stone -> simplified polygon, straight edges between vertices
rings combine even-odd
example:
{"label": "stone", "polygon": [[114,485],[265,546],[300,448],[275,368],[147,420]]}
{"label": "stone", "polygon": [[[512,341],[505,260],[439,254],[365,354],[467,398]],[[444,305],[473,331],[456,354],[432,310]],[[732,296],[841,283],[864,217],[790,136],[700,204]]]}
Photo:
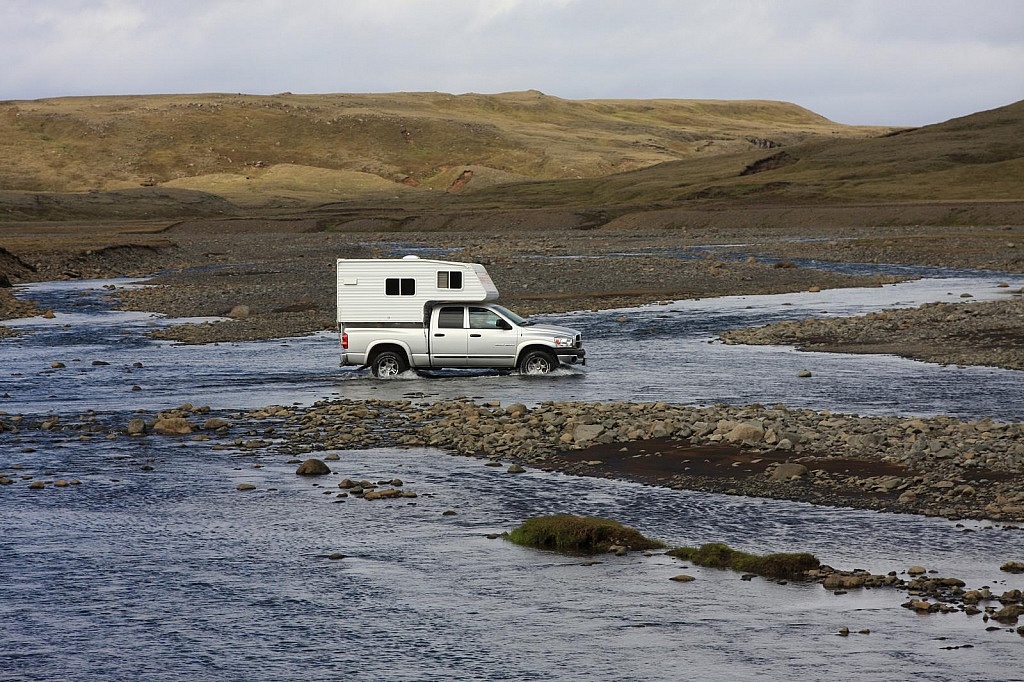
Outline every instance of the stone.
{"label": "stone", "polygon": [[204,421],[203,430],[216,430],[230,427],[230,423],[222,418],[212,417]]}
{"label": "stone", "polygon": [[179,417],[165,417],[155,421],[153,425],[153,430],[157,433],[164,435],[184,435],[191,434],[193,429],[191,424],[185,418]]}
{"label": "stone", "polygon": [[811,371],[807,370],[801,370],[796,374],[800,378],[809,378],[813,376]]}
{"label": "stone", "polygon": [[1010,604],[992,614],[990,617],[998,622],[1010,624],[1016,623],[1019,617],[1024,614],[1024,606],[1016,604]]}
{"label": "stone", "polygon": [[236,491],[248,491],[255,490],[256,486],[252,484],[248,483],[239,483],[236,487]]}
{"label": "stone", "polygon": [[725,438],[731,442],[748,442],[757,443],[763,440],[765,436],[764,428],[758,424],[744,422],[736,425],[726,434]]}
{"label": "stone", "polygon": [[401,491],[393,488],[386,488],[382,489],[378,489],[367,492],[363,495],[363,499],[369,501],[383,499],[389,499],[398,497],[401,495]]}
{"label": "stone", "polygon": [[242,304],[234,306],[227,314],[228,318],[243,320],[248,318],[251,313],[249,306]]}
{"label": "stone", "polygon": [[302,476],[318,476],[332,473],[327,464],[321,460],[316,458],[309,458],[302,462],[296,471],[296,474]]}
{"label": "stone", "polygon": [[773,469],[769,476],[770,480],[775,481],[788,481],[796,479],[806,475],[808,471],[807,467],[802,464],[785,462],[780,464]]}
{"label": "stone", "polygon": [[918,565],[912,565],[907,570],[908,575],[920,575],[924,574],[928,571],[925,567]]}
{"label": "stone", "polygon": [[668,579],[675,582],[691,582],[696,580],[696,578],[692,576],[685,574],[681,574],[673,576]]}
{"label": "stone", "polygon": [[146,425],[144,420],[140,418],[136,418],[129,421],[127,428],[127,434],[133,436],[145,435],[146,431]]}
{"label": "stone", "polygon": [[507,468],[507,473],[516,474],[525,473],[527,469],[518,464],[512,464]]}
{"label": "stone", "polygon": [[580,424],[575,427],[572,434],[572,441],[577,444],[592,441],[603,433],[605,429],[604,425],[596,424]]}
{"label": "stone", "polygon": [[1000,570],[1003,571],[1016,574],[1017,573],[1024,573],[1024,562],[1011,561],[1005,563],[1000,566]]}

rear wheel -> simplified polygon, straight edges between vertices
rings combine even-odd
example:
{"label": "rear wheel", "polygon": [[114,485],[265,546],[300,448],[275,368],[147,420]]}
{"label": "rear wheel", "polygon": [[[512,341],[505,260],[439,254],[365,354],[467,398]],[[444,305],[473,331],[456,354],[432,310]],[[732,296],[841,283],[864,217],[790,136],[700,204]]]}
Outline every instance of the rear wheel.
{"label": "rear wheel", "polygon": [[370,365],[371,371],[375,377],[384,378],[392,378],[401,374],[409,369],[409,364],[403,353],[397,351],[385,350],[375,355]]}
{"label": "rear wheel", "polygon": [[533,375],[549,373],[558,367],[559,363],[556,357],[549,352],[541,350],[531,350],[524,354],[519,363],[519,370],[521,374]]}

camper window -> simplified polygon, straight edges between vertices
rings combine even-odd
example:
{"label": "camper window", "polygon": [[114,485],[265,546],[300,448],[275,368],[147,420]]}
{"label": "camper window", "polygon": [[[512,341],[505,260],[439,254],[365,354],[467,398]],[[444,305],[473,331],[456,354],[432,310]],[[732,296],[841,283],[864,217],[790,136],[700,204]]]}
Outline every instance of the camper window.
{"label": "camper window", "polygon": [[437,276],[437,288],[442,289],[463,289],[463,273],[460,271],[438,271]]}
{"label": "camper window", "polygon": [[386,278],[385,283],[385,294],[388,296],[415,296],[415,279],[411,278]]}

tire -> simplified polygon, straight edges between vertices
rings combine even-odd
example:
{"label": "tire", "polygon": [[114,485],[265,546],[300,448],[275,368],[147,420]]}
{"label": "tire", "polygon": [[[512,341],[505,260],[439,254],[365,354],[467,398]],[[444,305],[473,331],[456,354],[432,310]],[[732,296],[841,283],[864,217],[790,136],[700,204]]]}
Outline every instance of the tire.
{"label": "tire", "polygon": [[530,350],[524,354],[519,363],[519,370],[521,374],[528,375],[532,375],[547,374],[556,369],[559,365],[557,358],[550,352],[542,350]]}
{"label": "tire", "polygon": [[399,351],[385,350],[375,355],[370,366],[372,375],[379,378],[388,379],[396,377],[409,369],[409,364],[403,353]]}

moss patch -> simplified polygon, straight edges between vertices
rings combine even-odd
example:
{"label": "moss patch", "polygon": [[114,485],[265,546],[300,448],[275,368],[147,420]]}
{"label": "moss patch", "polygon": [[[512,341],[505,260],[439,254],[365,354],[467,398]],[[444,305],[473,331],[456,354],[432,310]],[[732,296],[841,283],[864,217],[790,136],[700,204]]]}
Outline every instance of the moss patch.
{"label": "moss patch", "polygon": [[608,552],[612,546],[619,546],[634,550],[642,550],[663,548],[664,544],[646,537],[634,529],[608,519],[597,517],[569,515],[552,515],[529,519],[504,537],[519,545],[574,554],[594,554]]}
{"label": "moss patch", "polygon": [[751,573],[766,577],[781,579],[791,579],[801,576],[804,572],[820,567],[820,561],[811,553],[778,553],[758,556],[735,550],[722,543],[708,543],[696,548],[692,547],[682,547],[671,550],[668,554],[704,567],[727,568],[740,572]]}

